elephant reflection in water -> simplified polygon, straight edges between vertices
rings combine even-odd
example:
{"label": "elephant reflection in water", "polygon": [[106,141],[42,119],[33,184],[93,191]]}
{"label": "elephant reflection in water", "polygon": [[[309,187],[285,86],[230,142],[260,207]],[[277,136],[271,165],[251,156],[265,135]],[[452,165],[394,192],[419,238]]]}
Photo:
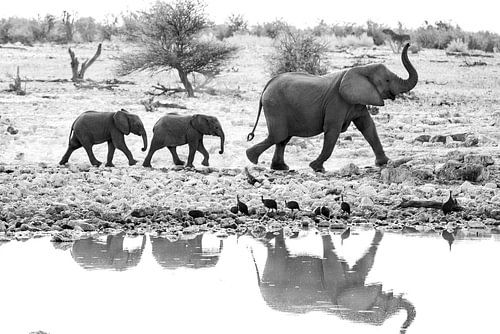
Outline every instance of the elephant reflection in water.
{"label": "elephant reflection in water", "polygon": [[151,237],[152,249],[153,255],[157,262],[163,267],[169,269],[175,269],[180,267],[199,268],[206,268],[215,266],[218,262],[219,256],[223,246],[222,240],[219,241],[218,248],[212,249],[203,249],[203,242],[204,234],[199,234],[190,239],[180,239],[175,241],[171,241],[165,238],[159,237]]}
{"label": "elephant reflection in water", "polygon": [[131,240],[138,238],[137,240],[140,241],[139,248],[129,249],[125,249],[124,245],[125,237],[124,232],[119,234],[106,236],[105,242],[92,237],[75,241],[72,246],[71,250],[71,254],[74,260],[85,269],[113,269],[118,271],[122,271],[135,266],[139,263],[145,246],[146,240],[146,236],[131,238]]}
{"label": "elephant reflection in water", "polygon": [[270,242],[266,242],[267,250],[267,258],[263,274],[261,279],[257,268],[257,273],[261,294],[268,305],[277,310],[295,313],[304,313],[310,311],[323,311],[335,314],[344,319],[376,325],[380,325],[388,318],[402,309],[406,310],[407,317],[401,328],[401,333],[405,332],[415,318],[416,312],[414,306],[408,301],[400,296],[395,296],[390,292],[383,292],[381,284],[365,284],[366,277],[373,265],[378,246],[382,238],[382,232],[376,231],[370,247],[351,269],[347,263],[336,255],[333,243],[329,234],[322,236],[323,250],[323,258],[308,256],[291,256],[286,247],[282,231],[277,235],[269,238],[275,237],[275,247]]}

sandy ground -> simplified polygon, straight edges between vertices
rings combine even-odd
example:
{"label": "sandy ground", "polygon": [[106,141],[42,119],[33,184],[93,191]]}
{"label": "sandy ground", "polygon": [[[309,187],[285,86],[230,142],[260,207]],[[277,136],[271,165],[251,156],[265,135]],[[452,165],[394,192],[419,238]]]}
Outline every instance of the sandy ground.
{"label": "sandy ground", "polygon": [[[242,169],[246,166],[253,167],[245,157],[244,150],[266,137],[267,129],[262,116],[253,142],[249,143],[245,140],[255,121],[260,93],[269,78],[267,59],[273,50],[270,39],[240,36],[227,40],[240,47],[238,54],[228,64],[212,85],[216,95],[201,93],[191,100],[181,94],[158,98],[163,102],[176,103],[187,106],[189,110],[161,109],[156,112],[146,112],[140,101],[147,98],[146,92],[157,82],[174,87],[180,84],[173,73],[140,73],[118,78],[135,82],[111,90],[79,89],[69,82],[56,83],[28,81],[26,85],[27,95],[20,96],[4,91],[0,91],[0,169],[15,171],[11,174],[0,173],[2,195],[2,218],[10,228],[7,211],[13,208],[33,206],[46,209],[55,202],[87,208],[86,204],[114,208],[125,216],[135,207],[160,204],[171,209],[197,207],[222,209],[233,203],[236,192],[257,207],[260,195],[277,196],[282,200],[296,196],[308,207],[319,204],[329,189],[343,189],[362,218],[361,201],[365,197],[371,200],[372,213],[380,209],[377,205],[397,204],[402,197],[444,200],[450,188],[477,217],[495,219],[495,213],[491,213],[500,203],[500,183],[498,170],[500,134],[500,57],[468,58],[469,62],[479,60],[486,62],[486,66],[465,66],[465,58],[447,56],[443,50],[425,50],[409,56],[419,74],[419,83],[411,93],[386,104],[374,118],[387,155],[392,159],[411,158],[408,169],[430,169],[431,178],[381,182],[381,170],[373,167],[374,156],[368,144],[353,126],[341,136],[330,159],[325,164],[328,174],[315,175],[307,165],[321,152],[322,135],[312,138],[293,138],[286,150],[285,160],[297,173],[272,173],[268,168],[273,152],[272,147],[260,157],[260,168],[253,172],[267,181],[254,187],[247,184]],[[124,108],[141,117],[151,140],[153,124],[166,112],[205,113],[218,117],[226,133],[226,149],[223,155],[218,155],[219,139],[205,136],[205,145],[209,151],[211,164],[215,172],[207,174],[174,170],[168,150],[158,151],[151,162],[154,168],[170,168],[149,170],[140,166],[147,152],[141,152],[142,138],[132,135],[126,137],[126,142],[139,164],[129,168],[123,154],[117,150],[114,161],[117,169],[91,168],[85,151],[81,149],[73,153],[68,167],[58,168],[57,164],[66,149],[71,123],[85,110],[114,111]],[[69,79],[71,75],[67,47],[59,45],[40,45],[21,49],[0,49],[0,88],[6,89],[19,65],[22,79],[35,80]],[[494,164],[488,168],[488,176],[471,183],[461,179],[441,181],[433,175],[449,158],[448,153],[455,150],[492,157]],[[382,62],[399,75],[407,76],[398,55],[393,54],[388,47],[352,49],[345,52],[333,51],[328,54],[332,71],[356,64]],[[117,78],[114,72],[118,56],[131,47],[120,43],[104,43],[102,55],[86,74],[86,78],[98,81]],[[426,143],[414,142],[415,138],[423,134],[447,136],[461,133],[471,133],[478,144],[468,148],[461,141]],[[72,45],[72,49],[80,59],[92,56],[97,45]],[[351,162],[362,168],[359,175],[338,173],[340,169]],[[98,160],[105,161],[107,145],[93,146]],[[324,198],[323,203],[332,207],[339,204],[332,199]],[[362,185],[374,188],[364,193],[359,190]],[[201,167],[201,156],[196,155],[195,166]],[[19,131],[16,135],[7,131],[8,125]],[[179,149],[181,158],[187,154],[187,147]],[[105,202],[96,202],[97,191]],[[117,176],[114,184],[110,175]],[[418,191],[425,186],[428,191]]]}

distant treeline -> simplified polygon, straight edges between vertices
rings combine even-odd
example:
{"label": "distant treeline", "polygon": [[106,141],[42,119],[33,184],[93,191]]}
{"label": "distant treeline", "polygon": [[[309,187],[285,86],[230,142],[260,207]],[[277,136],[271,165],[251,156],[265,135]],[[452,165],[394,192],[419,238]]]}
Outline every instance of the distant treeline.
{"label": "distant treeline", "polygon": [[[132,41],[140,36],[138,20],[141,16],[136,13],[129,13],[119,16],[111,16],[102,22],[98,21],[91,17],[78,17],[68,12],[64,12],[58,17],[49,14],[35,19],[30,19],[14,17],[0,19],[0,43],[14,43],[19,42],[29,46],[35,43],[51,42],[56,43],[91,42],[109,40],[115,38]],[[315,36],[330,36],[343,37],[354,36],[358,37],[366,35],[372,38],[375,45],[382,45],[388,37],[381,30],[391,28],[398,34],[410,34],[412,42],[417,44],[421,48],[446,49],[450,43],[459,41],[465,45],[471,50],[481,50],[487,52],[494,52],[500,50],[500,35],[489,31],[469,32],[463,30],[458,26],[442,21],[431,24],[427,22],[417,29],[405,29],[401,23],[396,28],[370,21],[365,24],[330,24],[322,21],[314,27],[302,30]],[[212,25],[211,29],[214,36],[221,40],[237,33],[247,33],[253,35],[274,38],[279,34],[283,27],[291,27],[284,20],[278,20],[250,26],[242,15],[230,15],[224,24]]]}

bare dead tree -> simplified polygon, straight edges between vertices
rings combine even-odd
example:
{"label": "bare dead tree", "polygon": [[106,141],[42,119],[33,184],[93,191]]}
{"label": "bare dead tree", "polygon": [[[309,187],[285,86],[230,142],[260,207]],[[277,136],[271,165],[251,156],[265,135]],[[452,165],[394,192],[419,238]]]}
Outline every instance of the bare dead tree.
{"label": "bare dead tree", "polygon": [[73,41],[74,27],[74,18],[69,12],[65,11],[63,11],[63,16],[62,20],[65,30],[66,43],[72,42]]}
{"label": "bare dead tree", "polygon": [[9,88],[7,91],[11,92],[15,92],[18,95],[26,95],[26,82],[25,85],[25,89],[22,88],[22,80],[20,77],[19,70],[19,66],[17,66],[17,74],[15,78],[14,76],[14,82],[13,84],[9,84]]}
{"label": "bare dead tree", "polygon": [[93,57],[84,61],[81,65],[80,70],[79,67],[79,61],[74,52],[69,47],[68,49],[71,59],[72,79],[70,79],[74,82],[83,81],[84,79],[85,72],[95,61],[100,55],[101,53],[101,49],[102,45],[101,42],[98,46],[97,50]]}

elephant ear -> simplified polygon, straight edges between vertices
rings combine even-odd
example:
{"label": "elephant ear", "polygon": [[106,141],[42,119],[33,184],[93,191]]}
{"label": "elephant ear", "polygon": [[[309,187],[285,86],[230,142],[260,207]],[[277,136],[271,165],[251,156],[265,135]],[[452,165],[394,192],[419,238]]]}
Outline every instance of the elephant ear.
{"label": "elephant ear", "polygon": [[130,127],[128,117],[128,112],[122,109],[123,110],[116,111],[113,117],[115,126],[117,127],[119,131],[123,133],[124,135],[128,135],[130,132]]}
{"label": "elephant ear", "polygon": [[382,98],[373,84],[369,80],[367,76],[363,74],[360,68],[352,68],[346,72],[341,82],[339,91],[341,95],[348,103],[353,104],[383,106],[384,103]]}
{"label": "elephant ear", "polygon": [[208,120],[202,115],[197,114],[192,117],[192,118],[190,122],[194,129],[203,134],[206,134],[210,132]]}

